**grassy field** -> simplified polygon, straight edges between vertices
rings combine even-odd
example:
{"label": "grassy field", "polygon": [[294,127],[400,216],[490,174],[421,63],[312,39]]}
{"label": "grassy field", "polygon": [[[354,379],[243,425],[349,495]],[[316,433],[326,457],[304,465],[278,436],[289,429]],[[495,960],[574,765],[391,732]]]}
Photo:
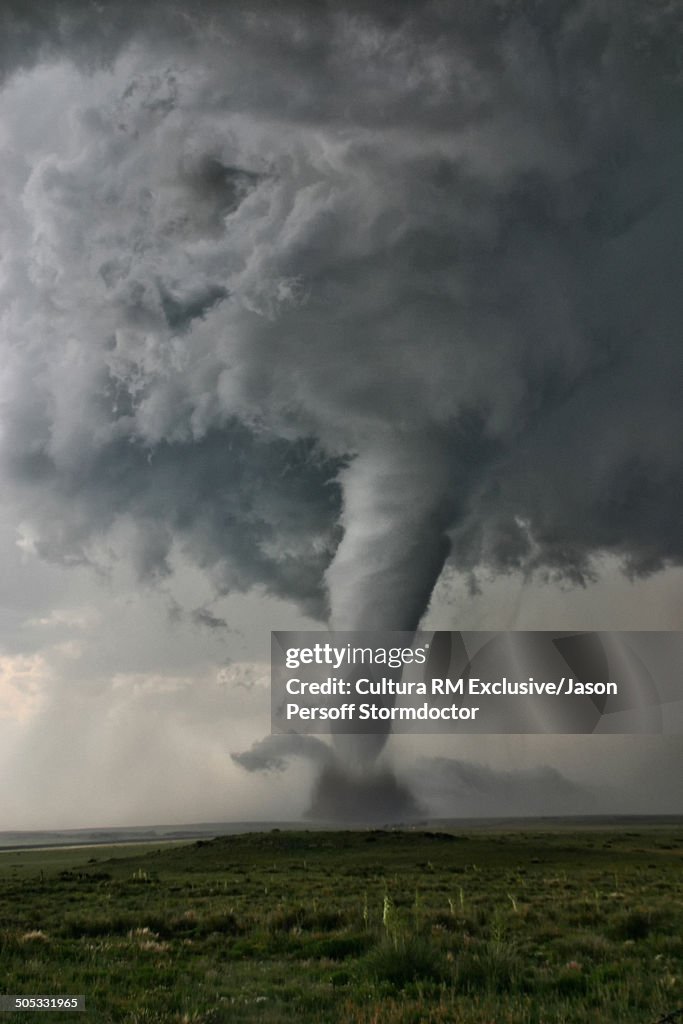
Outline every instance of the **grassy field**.
{"label": "grassy field", "polygon": [[[648,1024],[683,1005],[683,827],[639,828],[631,830],[527,831],[455,834],[418,832],[268,832],[188,844],[0,853],[0,991],[12,994],[86,994],[86,1014],[51,1013],[48,1019],[139,1024],[236,1024],[249,1021],[346,1024]],[[44,1013],[8,1014],[7,1020],[46,1020]]]}

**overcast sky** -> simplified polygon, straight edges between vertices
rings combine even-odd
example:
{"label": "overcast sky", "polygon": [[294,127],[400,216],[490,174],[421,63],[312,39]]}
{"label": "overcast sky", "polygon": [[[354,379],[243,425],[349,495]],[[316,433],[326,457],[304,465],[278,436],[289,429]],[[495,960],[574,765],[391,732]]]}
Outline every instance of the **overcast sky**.
{"label": "overcast sky", "polygon": [[[303,628],[575,629],[683,629],[683,425],[680,267],[683,218],[681,14],[667,1],[435,3],[166,4],[7,3],[0,23],[0,763],[0,829],[296,817],[317,806],[345,768],[314,747],[259,761],[269,726],[269,630]],[[683,741],[680,737],[432,737],[391,738],[377,761],[422,814],[681,812]]]}

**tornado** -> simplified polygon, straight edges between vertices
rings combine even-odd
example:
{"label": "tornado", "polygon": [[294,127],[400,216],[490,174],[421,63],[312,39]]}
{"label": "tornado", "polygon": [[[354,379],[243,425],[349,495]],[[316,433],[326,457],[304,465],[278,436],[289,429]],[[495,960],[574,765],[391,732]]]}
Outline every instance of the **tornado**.
{"label": "tornado", "polygon": [[[680,265],[683,230],[680,43],[683,25],[679,6],[659,0],[620,4],[549,0],[469,4],[344,2],[216,5],[118,2],[101,9],[73,0],[9,5],[0,52],[0,472],[4,502],[36,557],[106,571],[108,554],[132,562],[141,581],[155,586],[171,577],[178,552],[207,578],[216,597],[251,592],[284,600],[315,622],[337,629],[417,629],[443,567],[472,581],[514,575],[589,586],[607,558],[633,580],[683,565],[683,449],[670,441],[683,434]],[[342,775],[387,772],[387,733],[332,737],[330,761],[302,750],[326,780],[311,806],[346,815],[362,791],[353,778],[338,801]],[[390,802],[398,815],[415,805],[396,791]]]}
{"label": "tornado", "polygon": [[[410,438],[361,453],[342,474],[343,509],[341,518],[344,534],[325,578],[329,589],[330,628],[357,631],[382,630],[415,631],[426,609],[434,587],[448,555],[448,464],[436,447],[429,461],[422,459],[414,440]],[[392,725],[388,722],[357,724],[366,731],[351,735],[332,726],[334,746],[343,761],[368,771],[385,746]],[[369,671],[364,667],[355,670],[356,675]],[[353,682],[353,671],[347,678]]]}
{"label": "tornado", "polygon": [[450,484],[448,463],[437,447],[432,447],[426,460],[420,439],[399,437],[382,448],[376,447],[358,455],[340,477],[343,499],[341,519],[343,535],[326,576],[330,605],[330,628],[351,630],[415,630],[426,609],[434,586],[449,553],[448,537]]}

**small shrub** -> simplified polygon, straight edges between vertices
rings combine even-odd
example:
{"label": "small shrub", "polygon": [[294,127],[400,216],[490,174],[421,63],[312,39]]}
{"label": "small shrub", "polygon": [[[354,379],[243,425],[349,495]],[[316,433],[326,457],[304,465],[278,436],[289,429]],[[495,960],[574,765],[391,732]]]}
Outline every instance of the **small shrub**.
{"label": "small shrub", "polygon": [[456,958],[455,977],[456,987],[469,994],[480,992],[504,993],[516,989],[523,989],[527,987],[525,966],[510,946],[496,942],[486,942],[463,948]]}
{"label": "small shrub", "polygon": [[307,957],[311,957],[341,961],[349,958],[362,956],[368,949],[372,940],[365,934],[351,934],[328,937],[317,942],[307,942],[302,947],[302,953]]}
{"label": "small shrub", "polygon": [[561,970],[559,974],[553,981],[552,986],[553,990],[562,996],[569,997],[574,997],[586,994],[588,986],[588,978],[581,970],[573,969],[569,966]]}
{"label": "small shrub", "polygon": [[653,924],[652,916],[648,911],[637,909],[621,915],[612,923],[611,934],[618,939],[635,941],[645,939],[650,934]]}
{"label": "small shrub", "polygon": [[417,936],[402,936],[391,939],[385,939],[369,953],[364,962],[364,970],[372,980],[379,983],[384,982],[397,989],[401,989],[414,982],[427,981],[439,982],[445,979],[447,971],[443,956],[438,948],[427,939]]}

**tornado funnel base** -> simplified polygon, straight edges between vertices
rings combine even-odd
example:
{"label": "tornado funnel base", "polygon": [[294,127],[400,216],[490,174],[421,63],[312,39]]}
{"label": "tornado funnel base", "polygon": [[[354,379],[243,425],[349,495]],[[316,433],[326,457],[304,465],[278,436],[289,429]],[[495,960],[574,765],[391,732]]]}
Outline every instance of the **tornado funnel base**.
{"label": "tornado funnel base", "polygon": [[311,820],[366,824],[396,824],[418,819],[421,815],[421,809],[408,788],[388,769],[369,769],[358,774],[351,774],[337,764],[324,767],[315,784],[311,805],[305,816]]}

